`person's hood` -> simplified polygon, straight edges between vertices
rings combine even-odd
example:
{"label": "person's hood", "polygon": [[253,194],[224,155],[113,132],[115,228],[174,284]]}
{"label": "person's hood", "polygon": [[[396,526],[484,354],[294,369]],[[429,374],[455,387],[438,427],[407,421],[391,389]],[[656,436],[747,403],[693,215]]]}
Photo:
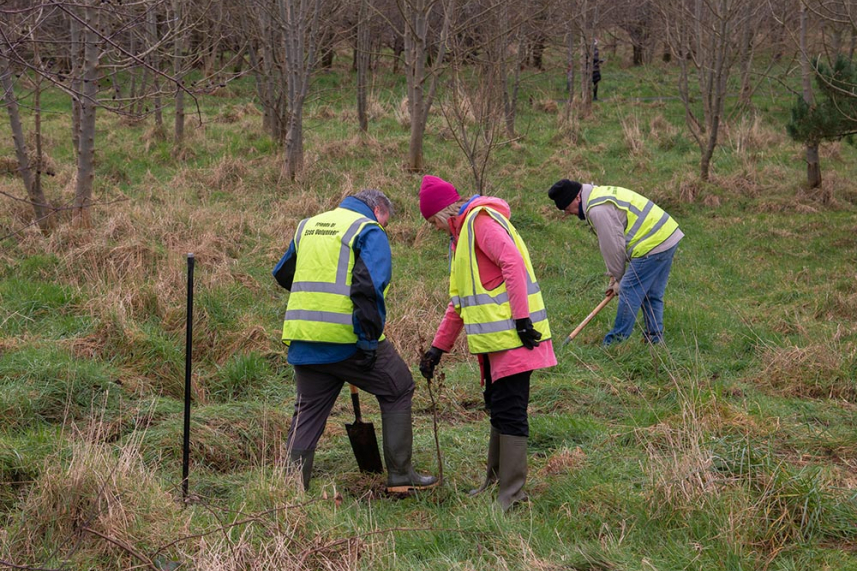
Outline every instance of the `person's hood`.
{"label": "person's hood", "polygon": [[507,219],[511,219],[511,210],[507,202],[499,198],[490,196],[479,196],[477,195],[465,204],[459,215],[449,217],[449,224],[453,236],[456,243],[460,233],[461,227],[467,215],[474,209],[480,207],[488,207],[496,211]]}
{"label": "person's hood", "polygon": [[364,201],[352,196],[348,196],[340,203],[339,207],[353,211],[363,215],[372,220],[377,222],[377,219],[372,208],[370,208]]}

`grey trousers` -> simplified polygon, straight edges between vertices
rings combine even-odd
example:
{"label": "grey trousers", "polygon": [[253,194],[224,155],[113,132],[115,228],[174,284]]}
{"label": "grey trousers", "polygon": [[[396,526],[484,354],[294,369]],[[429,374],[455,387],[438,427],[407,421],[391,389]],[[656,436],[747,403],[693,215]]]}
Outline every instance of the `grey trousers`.
{"label": "grey trousers", "polygon": [[295,365],[296,399],[293,417],[288,436],[288,450],[315,450],[326,424],[327,419],[343,386],[347,382],[377,397],[382,414],[410,412],[415,384],[410,370],[391,343],[385,340],[378,344],[376,364],[370,372],[363,372],[356,366],[357,356],[337,363],[318,365]]}

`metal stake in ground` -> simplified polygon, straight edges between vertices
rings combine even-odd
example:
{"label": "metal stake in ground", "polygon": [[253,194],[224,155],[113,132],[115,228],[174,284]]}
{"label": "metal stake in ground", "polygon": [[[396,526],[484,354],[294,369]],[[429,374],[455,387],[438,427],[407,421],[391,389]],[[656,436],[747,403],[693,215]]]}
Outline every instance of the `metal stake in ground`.
{"label": "metal stake in ground", "polygon": [[187,499],[188,489],[189,461],[190,429],[191,379],[192,347],[193,312],[193,285],[194,253],[187,253],[187,302],[186,335],[185,383],[184,396],[184,418],[183,441],[182,470],[182,493],[183,499]]}

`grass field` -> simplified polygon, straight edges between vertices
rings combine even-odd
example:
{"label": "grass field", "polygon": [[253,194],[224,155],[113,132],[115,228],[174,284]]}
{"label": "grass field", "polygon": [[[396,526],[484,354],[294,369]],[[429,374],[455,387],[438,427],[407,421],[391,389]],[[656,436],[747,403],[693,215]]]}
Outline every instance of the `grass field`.
{"label": "grass field", "polygon": [[[785,136],[784,124],[793,97],[772,80],[756,93],[755,110],[729,116],[708,183],[698,180],[698,150],[687,134],[670,67],[624,68],[614,55],[603,68],[602,100],[570,127],[564,121],[563,73],[527,74],[514,142],[496,150],[489,170],[488,192],[509,202],[545,294],[559,365],[534,374],[530,410],[530,503],[503,516],[486,496],[471,500],[465,493],[483,477],[488,431],[474,360],[465,355],[463,340],[442,365],[443,379],[433,384],[445,485],[410,498],[383,495],[383,479],[359,474],[342,424],[353,419],[345,390],[322,438],[309,493],[285,472],[284,440],[293,407],[293,380],[278,334],[287,297],[269,275],[302,218],[336,206],[347,194],[369,186],[385,191],[398,209],[388,228],[395,255],[387,334],[414,371],[447,303],[447,242],[418,216],[419,175],[403,171],[409,135],[399,116],[404,83],[384,70],[374,78],[369,137],[359,136],[347,56],[318,79],[306,115],[307,171],[294,183],[280,177],[282,155],[263,130],[249,80],[202,98],[185,147],[178,151],[146,121],[133,123],[102,113],[98,123],[96,195],[91,231],[63,225],[46,237],[30,226],[27,205],[2,197],[0,257],[0,566],[75,569],[289,569],[790,570],[857,570],[857,149],[838,142],[822,147],[822,172],[834,202],[824,205],[803,189],[803,150]],[[561,340],[601,300],[606,280],[595,237],[576,219],[561,219],[545,191],[562,177],[625,186],[649,196],[676,218],[684,232],[667,292],[665,346],[644,346],[638,332],[625,343],[604,350],[599,342],[612,323],[613,309],[603,310],[573,343],[561,348]],[[196,254],[191,503],[180,502],[186,253]],[[56,174],[45,181],[48,198],[69,202],[74,188],[68,100],[45,93],[45,144]],[[465,195],[473,185],[465,160],[438,111],[429,119],[425,172],[450,180]],[[418,377],[415,401],[415,459],[418,470],[439,472],[429,387]],[[8,172],[0,177],[0,191],[22,197],[21,182]],[[14,157],[8,123],[0,124],[0,157]],[[377,405],[364,397],[364,413],[381,433]]]}

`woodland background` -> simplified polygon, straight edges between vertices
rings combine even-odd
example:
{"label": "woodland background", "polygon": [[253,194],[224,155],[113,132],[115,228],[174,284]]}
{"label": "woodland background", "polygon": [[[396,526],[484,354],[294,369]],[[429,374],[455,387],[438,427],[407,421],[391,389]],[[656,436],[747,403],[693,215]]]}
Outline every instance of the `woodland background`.
{"label": "woodland background", "polygon": [[[486,0],[20,1],[0,2],[0,73],[7,119],[0,126],[0,568],[16,569],[659,569],[857,569],[857,272],[857,152],[849,141],[857,128],[857,4],[852,0],[666,0],[618,1]],[[440,473],[435,437],[442,453],[444,487],[404,499],[383,495],[383,478],[359,474],[342,425],[353,418],[346,394],[336,406],[320,445],[308,494],[285,470],[284,437],[290,421],[294,388],[278,333],[287,295],[269,275],[301,219],[327,209],[361,188],[381,188],[397,207],[388,229],[395,258],[387,334],[414,370],[447,304],[447,242],[418,216],[417,192],[422,174],[442,176],[465,194],[482,192],[509,201],[545,294],[560,365],[534,375],[531,403],[530,504],[507,515],[465,493],[483,475],[488,429],[474,363],[461,340],[431,387],[418,377],[415,401],[415,458],[418,469]],[[653,199],[676,218],[685,232],[668,289],[665,346],[648,347],[635,336],[617,347],[599,347],[613,314],[606,309],[567,347],[559,342],[600,301],[607,282],[595,239],[578,220],[563,220],[545,194],[562,177],[629,187]],[[191,469],[187,502],[180,491],[187,252],[196,255]],[[598,102],[591,98],[592,47],[597,37],[602,62]],[[366,396],[363,411],[381,433],[377,406]]]}

